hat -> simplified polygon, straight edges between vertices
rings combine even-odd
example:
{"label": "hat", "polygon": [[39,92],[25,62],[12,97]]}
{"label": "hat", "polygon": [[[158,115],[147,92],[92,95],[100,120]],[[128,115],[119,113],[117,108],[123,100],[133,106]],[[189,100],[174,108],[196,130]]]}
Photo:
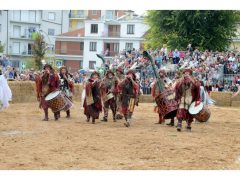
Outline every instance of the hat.
{"label": "hat", "polygon": [[119,67],[115,70],[121,73],[122,74],[124,74],[123,69],[120,67]]}
{"label": "hat", "polygon": [[130,69],[131,70],[127,70],[129,71],[125,74],[127,75],[132,74],[133,75],[133,79],[136,80],[136,76],[134,71]]}
{"label": "hat", "polygon": [[112,70],[107,70],[105,74],[105,76],[109,76],[107,75],[111,73],[113,76],[115,75]]}
{"label": "hat", "polygon": [[193,73],[194,72],[190,69],[185,69],[183,72],[183,74],[187,72],[191,73],[189,74],[192,75]]}
{"label": "hat", "polygon": [[68,74],[68,70],[66,66],[62,66],[59,70],[61,74],[62,69],[65,69]]}
{"label": "hat", "polygon": [[49,64],[45,64],[43,68],[45,71],[46,68],[50,68],[50,70],[53,70],[52,66]]}
{"label": "hat", "polygon": [[100,74],[96,71],[94,71],[92,72],[90,77],[92,78],[94,74],[95,76],[95,74],[98,75],[99,78],[100,76]]}

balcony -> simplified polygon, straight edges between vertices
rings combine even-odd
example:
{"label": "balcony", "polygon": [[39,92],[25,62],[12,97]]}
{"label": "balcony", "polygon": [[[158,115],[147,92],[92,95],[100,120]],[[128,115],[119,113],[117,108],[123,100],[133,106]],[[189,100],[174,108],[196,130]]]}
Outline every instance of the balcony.
{"label": "balcony", "polygon": [[103,52],[101,53],[105,56],[103,57],[114,57],[119,55],[119,52],[110,51],[106,52],[106,50]]}
{"label": "balcony", "polygon": [[64,49],[55,49],[55,54],[64,55],[74,55],[83,56],[83,50],[78,50]]}
{"label": "balcony", "polygon": [[78,14],[70,13],[69,16],[70,19],[86,19],[87,17],[83,14]]}
{"label": "balcony", "polygon": [[108,32],[108,37],[120,37],[120,32]]}

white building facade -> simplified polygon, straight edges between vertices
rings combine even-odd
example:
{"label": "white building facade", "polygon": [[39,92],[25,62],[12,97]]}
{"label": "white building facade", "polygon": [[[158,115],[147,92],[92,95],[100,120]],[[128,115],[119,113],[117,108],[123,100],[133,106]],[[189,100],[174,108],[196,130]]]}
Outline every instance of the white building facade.
{"label": "white building facade", "polygon": [[9,10],[7,11],[2,11],[2,17],[4,13],[4,16],[1,20],[1,13],[0,16],[0,23],[2,27],[2,35],[0,31],[0,41],[5,45],[4,54],[9,58],[12,63],[13,67],[21,67],[22,63],[27,58],[32,57],[32,49],[34,41],[33,38],[35,33],[40,32],[42,33],[49,48],[50,55],[53,52],[55,44],[55,36],[68,31],[69,24],[69,20],[68,16],[70,11],[52,10]]}
{"label": "white building facade", "polygon": [[[63,59],[65,62],[70,61],[81,61],[78,68],[81,69],[91,70],[98,67],[102,66],[102,61],[95,54],[104,54],[107,50],[109,53],[104,57],[107,59],[111,59],[117,55],[123,50],[135,49],[139,50],[144,40],[144,34],[148,31],[148,26],[144,22],[143,17],[139,16],[128,18],[123,18],[125,17],[113,20],[86,20],[84,27],[84,36],[80,35],[70,36],[66,36],[62,35],[56,37],[56,42],[67,42],[70,44],[73,42],[84,42],[83,56],[73,59],[72,53],[66,53]],[[60,59],[64,56],[60,53],[56,53],[56,58]]]}

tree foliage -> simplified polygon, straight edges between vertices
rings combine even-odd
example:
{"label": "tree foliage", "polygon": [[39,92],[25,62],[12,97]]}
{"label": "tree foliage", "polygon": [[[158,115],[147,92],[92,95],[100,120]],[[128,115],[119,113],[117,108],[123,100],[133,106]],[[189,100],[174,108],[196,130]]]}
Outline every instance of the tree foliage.
{"label": "tree foliage", "polygon": [[0,44],[0,53],[3,53],[4,51],[4,45],[1,44],[1,41]]}
{"label": "tree foliage", "polygon": [[47,49],[47,45],[42,34],[38,33],[38,34],[35,39],[33,47],[33,54],[35,62],[36,68],[40,70],[42,67],[42,60],[44,59]]}
{"label": "tree foliage", "polygon": [[191,43],[193,47],[198,47],[203,50],[203,49],[218,50],[223,50],[228,47],[230,43],[232,38],[236,36],[237,28],[237,24],[240,20],[239,11],[226,11],[192,10],[175,10],[169,11],[152,10],[147,12],[146,21],[150,27],[146,42],[147,46],[154,47],[160,47],[164,44],[166,44],[171,48],[186,49],[187,44]]}

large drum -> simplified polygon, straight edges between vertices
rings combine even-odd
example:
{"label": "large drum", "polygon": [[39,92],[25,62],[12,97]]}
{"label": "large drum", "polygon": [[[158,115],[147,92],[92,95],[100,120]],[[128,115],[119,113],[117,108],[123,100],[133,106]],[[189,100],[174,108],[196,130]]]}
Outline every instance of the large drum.
{"label": "large drum", "polygon": [[178,103],[175,99],[175,91],[171,89],[167,89],[158,96],[155,99],[155,100],[157,104],[159,109],[159,113],[163,116],[164,119],[168,119],[176,116],[179,104]]}
{"label": "large drum", "polygon": [[196,120],[200,122],[204,122],[208,121],[208,120],[210,117],[211,113],[209,109],[205,106],[204,105],[202,102],[197,106],[195,106],[195,102],[194,102],[190,105],[189,110],[189,112]]}
{"label": "large drum", "polygon": [[62,94],[61,91],[56,91],[51,93],[44,99],[46,100],[48,105],[51,109],[53,113],[58,112],[62,110],[66,111],[70,109],[72,106],[73,105],[71,101],[68,97],[65,96],[67,95]]}

